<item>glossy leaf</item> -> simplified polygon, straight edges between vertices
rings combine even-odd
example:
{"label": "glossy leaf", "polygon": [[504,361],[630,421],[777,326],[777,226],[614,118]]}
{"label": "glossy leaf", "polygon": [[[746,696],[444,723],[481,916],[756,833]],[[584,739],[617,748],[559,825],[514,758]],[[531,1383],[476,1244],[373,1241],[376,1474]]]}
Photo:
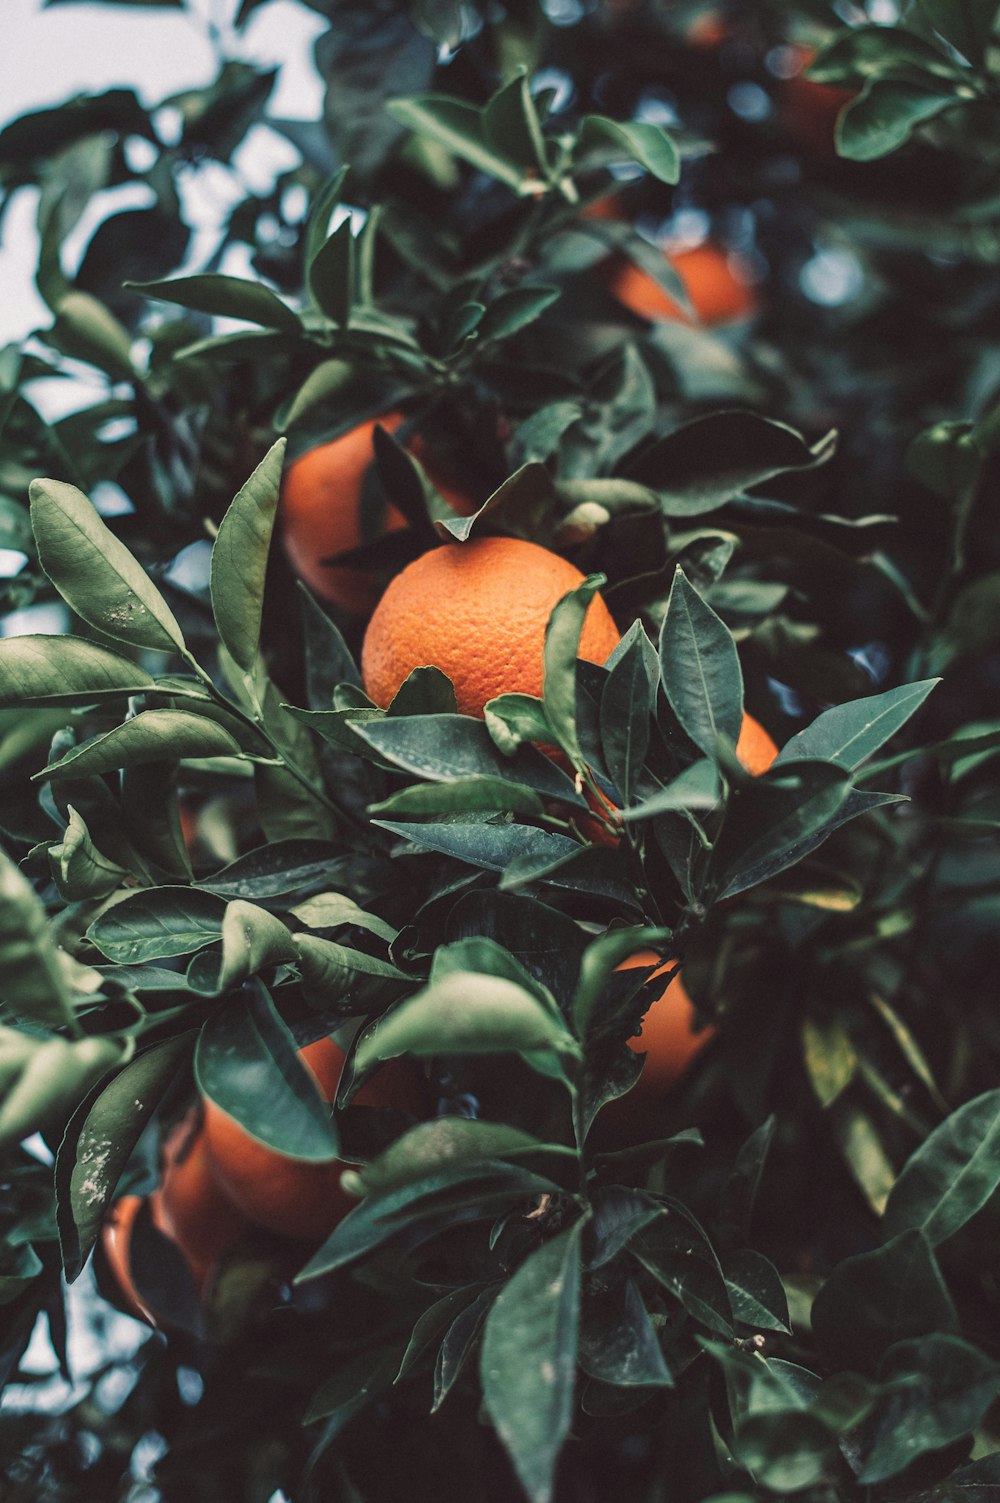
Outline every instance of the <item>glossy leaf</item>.
{"label": "glossy leaf", "polygon": [[298,1057],[295,1040],[261,988],[252,1000],[245,994],[213,1010],[199,1037],[195,1058],[195,1071],[200,1090],[255,1139],[289,1158],[314,1163],[331,1162],[338,1154],[338,1140],[330,1114],[312,1075]]}
{"label": "glossy leaf", "polygon": [[356,1059],[357,1069],[363,1073],[379,1062],[407,1052],[415,1055],[521,1053],[531,1061],[535,1053],[571,1057],[577,1054],[577,1046],[557,1017],[526,989],[502,977],[453,971],[407,1000],[378,1022],[359,1042]]}
{"label": "glossy leaf", "polygon": [[88,928],[87,937],[109,961],[134,964],[190,954],[220,939],[225,903],[213,894],[179,886],[148,889],[126,897],[98,916]]}
{"label": "glossy leaf", "polygon": [[953,1335],[939,1332],[898,1343],[887,1353],[879,1369],[879,1377],[890,1384],[896,1379],[897,1389],[880,1410],[865,1452],[859,1482],[868,1485],[881,1483],[905,1470],[927,1452],[943,1449],[974,1432],[1000,1393],[1000,1365],[975,1347]]}
{"label": "glossy leaf", "polygon": [[68,604],[89,624],[107,636],[134,647],[169,652],[182,651],[185,639],[168,605],[135,558],[105,525],[88,499],[76,487],[54,480],[35,480],[30,486],[31,518],[40,564]]}
{"label": "glossy leaf", "polygon": [[118,655],[85,639],[69,636],[39,636],[25,635],[0,640],[0,708],[18,704],[53,705],[84,703],[142,692],[153,685],[153,679],[141,667]]}
{"label": "glossy leaf", "polygon": [[715,756],[720,735],[735,744],[739,736],[742,719],[743,684],[738,655],[731,634],[678,568],[674,577],[661,632],[659,648],[661,680],[670,705],[690,739],[709,757]]}
{"label": "glossy leaf", "polygon": [[38,779],[78,778],[109,773],[124,767],[189,758],[223,757],[238,754],[241,748],[226,729],[211,719],[186,711],[162,710],[144,710],[113,730],[73,749],[35,775]]}
{"label": "glossy leaf", "polygon": [[577,725],[576,666],[581,635],[590,603],[604,582],[604,576],[596,575],[589,578],[559,601],[553,610],[546,626],[543,655],[543,704],[545,716],[559,743],[577,764],[582,761]]}
{"label": "glossy leaf", "polygon": [[60,1238],[65,1274],[70,1282],[78,1276],[98,1235],[106,1209],[123,1170],[139,1138],[182,1065],[193,1044],[189,1034],[158,1042],[135,1057],[90,1099],[84,1102],[69,1126],[59,1152],[56,1169]]}
{"label": "glossy leaf", "polygon": [[572,1423],[580,1312],[580,1245],[583,1223],[578,1222],[531,1254],[499,1293],[486,1322],[481,1353],[480,1371],[486,1408],[531,1503],[551,1503],[558,1457]]}
{"label": "glossy leaf", "polygon": [[833,762],[852,770],[856,769],[897,732],[917,711],[939,680],[929,679],[890,690],[878,695],[837,706],[822,713],[807,727],[789,739],[779,753],[777,764],[814,757]]}
{"label": "glossy leaf", "polygon": [[903,1167],[887,1203],[884,1220],[886,1234],[890,1236],[912,1229],[919,1230],[933,1247],[947,1240],[983,1207],[1000,1185],[1000,1089],[978,1096],[957,1109],[924,1140]]}
{"label": "glossy leaf", "polygon": [[234,499],[223,518],[213,547],[211,566],[211,593],[213,613],[222,642],[239,668],[249,674],[258,654],[263,606],[264,586],[273,527],[277,508],[285,446],[285,440],[278,439]]}
{"label": "glossy leaf", "polygon": [[17,866],[0,849],[0,997],[8,1014],[45,1027],[75,1026],[72,999],[59,959],[56,942],[43,905]]}

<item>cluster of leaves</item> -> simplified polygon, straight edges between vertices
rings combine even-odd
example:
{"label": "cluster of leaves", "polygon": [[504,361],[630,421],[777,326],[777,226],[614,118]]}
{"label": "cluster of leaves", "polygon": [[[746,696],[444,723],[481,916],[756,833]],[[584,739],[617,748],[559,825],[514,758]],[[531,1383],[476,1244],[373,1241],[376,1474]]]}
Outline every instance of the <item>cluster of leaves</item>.
{"label": "cluster of leaves", "polygon": [[[660,1499],[783,1498],[943,1503],[997,1486],[997,1071],[995,690],[1000,601],[988,504],[998,465],[992,147],[996,6],[920,2],[895,26],[843,26],[826,6],[733,8],[725,42],[707,54],[688,38],[700,7],[594,4],[564,28],[538,7],[315,0],[329,26],[316,51],[329,91],[322,129],[268,115],[272,75],[228,59],[213,86],[168,101],[184,122],[171,145],[160,114],[124,89],[27,116],[0,132],[3,193],[39,187],[39,284],[54,323],[0,362],[0,522],[26,567],[6,584],[6,606],[60,600],[70,631],[0,640],[1,822],[0,1372],[13,1379],[40,1311],[63,1347],[62,1274],[80,1277],[114,1195],[155,1182],[158,1141],[198,1088],[270,1148],[308,1162],[345,1161],[358,1205],[311,1255],[262,1233],[244,1239],[204,1307],[153,1240],[142,1277],[172,1336],[148,1342],[125,1409],[6,1414],[14,1497],[108,1496],[149,1427],[171,1439],[157,1479],[163,1497],[337,1494],[363,1498],[439,1496],[442,1446],[456,1496]],[[499,529],[559,548],[589,576],[551,615],[541,698],[504,694],[471,720],[439,670],[416,669],[386,711],[367,700],[355,664],[358,622],[336,622],[293,585],[275,535],[285,438],[295,454],[396,406],[482,505],[458,521],[400,438],[379,430],[364,536],[376,537],[386,496],[409,525],[356,551],[352,561],[387,574],[435,543]],[[770,260],[757,325],[720,332],[632,318],[608,296],[603,270],[627,256],[683,304],[678,275],[644,231],[693,201],[737,250]],[[642,1133],[623,1134],[603,1110],[634,1087],[642,1061],[625,1043],[665,981],[619,963],[648,948],[674,960],[717,1042]],[[191,269],[181,190],[210,161],[230,172],[250,127],[263,122],[295,143],[301,165],[236,205],[209,265]],[[837,125],[840,160],[788,139],[773,51],[826,40],[811,76],[857,92]],[[809,307],[796,282],[833,225],[877,285],[847,309]],[[380,1063],[405,1053],[427,1062],[429,1121],[351,1103]],[[107,382],[101,401],[50,423],[33,383],[85,363]],[[320,1109],[295,1047],[334,1031],[349,1055],[333,1115]],[[576,660],[584,612],[599,587],[629,630],[604,668]],[[63,247],[99,193],[141,183],[148,205],[107,214],[71,276]],[[750,778],[735,756],[745,700],[784,744],[769,772]],[[775,103],[756,126],[733,117],[734,73]],[[171,565],[209,525],[215,545],[196,586]],[[668,88],[684,128],[653,124],[649,91]],[[201,1373],[199,1401],[178,1412],[178,1371]],[[236,246],[250,247],[257,281],[225,270]],[[128,501],[125,516],[95,510],[111,485]],[[621,219],[586,214],[610,190]],[[54,1172],[24,1142],[50,1146]]]}

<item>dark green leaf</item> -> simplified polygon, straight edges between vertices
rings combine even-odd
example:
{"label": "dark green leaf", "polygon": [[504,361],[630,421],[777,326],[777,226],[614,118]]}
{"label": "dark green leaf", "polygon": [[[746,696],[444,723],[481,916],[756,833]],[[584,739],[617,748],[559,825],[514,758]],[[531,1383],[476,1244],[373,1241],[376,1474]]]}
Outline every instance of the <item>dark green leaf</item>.
{"label": "dark green leaf", "polygon": [[354,242],[350,218],[346,218],[317,250],[308,267],[308,286],[316,305],[335,323],[343,329],[349,322],[353,302],[354,282]]}
{"label": "dark green leaf", "polygon": [[431,137],[457,156],[516,191],[520,191],[527,177],[522,167],[499,151],[486,139],[481,112],[474,106],[460,99],[431,95],[390,100],[386,108],[393,118],[414,132]]}
{"label": "dark green leaf", "polygon": [[872,1252],[855,1255],[838,1264],[818,1294],[812,1309],[812,1325],[817,1338],[835,1361],[845,1367],[872,1371],[885,1350],[899,1341],[926,1336],[933,1332],[957,1333],[958,1318],[929,1244],[921,1231],[907,1230]]}
{"label": "dark green leaf", "polygon": [[233,755],[240,753],[239,745],[221,725],[203,716],[185,711],[163,710],[145,710],[114,729],[75,748],[33,776],[40,779],[101,775],[129,766],[175,760]]}
{"label": "dark green leaf", "polygon": [[933,1247],[948,1239],[981,1209],[1000,1185],[1000,1090],[992,1090],[962,1105],[930,1134],[905,1164],[893,1188],[886,1207],[884,1222],[887,1236],[918,1228]]}
{"label": "dark green leaf", "polygon": [[174,303],[190,310],[213,316],[237,319],[291,334],[301,333],[301,324],[295,312],[264,284],[226,275],[212,273],[148,282],[130,282],[125,285],[159,300]]}
{"label": "dark green leaf", "polygon": [[535,321],[560,298],[560,289],[550,286],[521,286],[502,294],[488,305],[477,325],[478,342],[507,339]]}
{"label": "dark green leaf", "polygon": [[480,1370],[486,1407],[531,1503],[551,1503],[558,1457],[572,1423],[580,1312],[580,1242],[584,1222],[578,1222],[529,1256],[499,1293],[487,1320],[482,1346]]}
{"label": "dark green leaf", "polygon": [[994,0],[919,0],[919,7],[932,27],[961,54],[977,67],[982,66],[988,49],[996,40],[997,6]]}
{"label": "dark green leaf", "polygon": [[630,477],[656,489],[667,516],[695,516],[717,509],[744,491],[785,472],[811,469],[831,459],[837,434],[831,432],[811,446],[794,429],[750,412],[729,411],[698,418],[656,441],[629,469]]}
{"label": "dark green leaf", "polygon": [[190,954],[220,939],[225,907],[223,900],[211,893],[183,887],[161,887],[135,893],[125,898],[98,916],[87,931],[87,937],[109,961],[138,964],[154,960]]}
{"label": "dark green leaf", "polygon": [[919,126],[964,102],[953,84],[926,75],[922,81],[888,77],[870,77],[859,95],[848,103],[838,119],[836,127],[836,141],[839,154],[854,161],[871,161],[890,153],[904,144]]}
{"label": "dark green leaf", "polygon": [[195,1056],[195,1071],[200,1090],[258,1141],[290,1158],[313,1163],[327,1163],[337,1157],[338,1141],[329,1110],[313,1078],[299,1058],[294,1039],[262,989],[257,990],[251,1003],[246,993],[213,1010],[200,1035]]}
{"label": "dark green leaf", "polygon": [[723,1263],[723,1270],[734,1317],[739,1323],[763,1330],[790,1332],[789,1315],[786,1295],[778,1272],[767,1258],[752,1249],[743,1249],[728,1256]]}
{"label": "dark green leaf", "polygon": [[100,1230],[105,1211],[132,1150],[164,1094],[174,1080],[192,1042],[191,1035],[183,1035],[155,1044],[138,1055],[82,1106],[68,1128],[57,1159],[57,1187],[65,1187],[65,1197],[60,1192],[58,1209],[63,1265],[69,1282],[79,1275]]}
{"label": "dark green leaf", "polygon": [[738,655],[731,634],[678,568],[674,577],[661,632],[659,648],[661,680],[670,705],[687,734],[708,757],[715,757],[720,735],[735,745],[742,723],[743,682]]}
{"label": "dark green leaf", "polygon": [[779,754],[776,765],[812,757],[835,763],[852,770],[857,768],[903,726],[920,707],[939,680],[929,679],[835,707],[824,712],[806,728],[790,738]]}
{"label": "dark green leaf", "polygon": [[665,1361],[653,1326],[636,1284],[630,1279],[608,1290],[592,1292],[584,1301],[580,1336],[580,1366],[591,1376],[602,1382],[621,1387],[667,1387],[673,1385],[673,1379]]}
{"label": "dark green leaf", "polygon": [[211,565],[211,594],[213,613],[221,639],[237,666],[249,675],[258,655],[265,576],[279,494],[285,442],[279,438],[253,472],[224,515],[213,547]]}
{"label": "dark green leaf", "polygon": [[50,1028],[73,1026],[74,1013],[69,987],[60,964],[55,936],[50,928],[44,907],[14,862],[0,848],[0,998],[11,1015]]}

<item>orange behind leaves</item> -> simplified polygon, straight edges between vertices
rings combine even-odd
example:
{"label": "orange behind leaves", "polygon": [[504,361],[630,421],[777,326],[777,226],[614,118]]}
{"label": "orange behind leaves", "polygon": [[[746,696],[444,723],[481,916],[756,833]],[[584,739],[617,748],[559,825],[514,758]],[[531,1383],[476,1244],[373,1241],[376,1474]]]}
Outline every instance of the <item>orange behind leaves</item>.
{"label": "orange behind leaves", "polygon": [[150,1198],[154,1223],[177,1244],[185,1256],[199,1290],[204,1290],[221,1258],[238,1239],[245,1227],[245,1219],[224,1193],[215,1176],[208,1150],[204,1131],[198,1126],[196,1108],[171,1130],[164,1145],[161,1185]]}
{"label": "orange behind leaves", "polygon": [[744,713],[740,733],[736,746],[736,756],[750,774],[757,776],[768,770],[778,754],[778,747],[763,726],[749,714]]}
{"label": "orange behind leaves", "polygon": [[711,327],[747,318],[756,311],[757,300],[741,260],[710,241],[695,247],[671,252],[667,257],[680,276],[692,305],[694,319],[646,272],[629,260],[616,258],[610,263],[607,274],[609,289],[613,296],[633,313],[648,320],[693,323]]}
{"label": "orange behind leaves", "polygon": [[[584,575],[562,557],[534,543],[509,537],[489,537],[433,549],[412,562],[390,583],[370,621],[363,645],[361,664],[364,687],[375,703],[385,708],[414,667],[436,665],[453,680],[459,712],[480,717],[487,701],[506,692],[541,695],[545,630],[552,609],[562,597],[582,582]],[[619,641],[619,633],[602,598],[594,596],[585,619],[579,651],[583,659],[602,664]]]}
{"label": "orange behind leaves", "polygon": [[[280,1236],[313,1241],[323,1240],[356,1202],[340,1186],[344,1165],[337,1160],[314,1164],[291,1158],[255,1139],[223,1109],[205,1099],[205,1138],[213,1172],[233,1203],[252,1222]],[[355,1096],[358,1104],[370,1106],[394,1105],[406,1110],[417,1107],[417,1090],[410,1060],[391,1061]],[[300,1058],[310,1072],[324,1100],[331,1103],[336,1093],[346,1056],[331,1038],[322,1038],[300,1050]]]}
{"label": "orange behind leaves", "polygon": [[[362,544],[361,501],[365,480],[374,462],[373,432],[377,424],[393,433],[403,421],[403,414],[392,410],[310,450],[290,464],[283,479],[281,502],[281,530],[286,553],[294,571],[318,597],[352,614],[366,614],[376,602],[380,588],[376,579],[362,568],[345,565],[325,565],[322,560],[348,551]],[[406,447],[424,467],[448,504],[461,516],[475,509],[467,497],[436,474],[432,458],[422,440],[415,436]],[[389,503],[383,519],[383,533],[391,533],[407,525],[401,512]]]}

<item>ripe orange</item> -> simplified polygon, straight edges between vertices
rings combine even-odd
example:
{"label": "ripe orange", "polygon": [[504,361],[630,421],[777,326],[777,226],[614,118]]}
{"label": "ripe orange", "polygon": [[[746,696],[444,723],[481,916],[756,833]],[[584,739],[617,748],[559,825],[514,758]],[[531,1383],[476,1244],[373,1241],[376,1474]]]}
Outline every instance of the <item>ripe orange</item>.
{"label": "ripe orange", "polygon": [[197,1109],[193,1109],[170,1132],[164,1145],[161,1184],[149,1199],[154,1224],[175,1242],[184,1254],[199,1290],[204,1291],[220,1259],[239,1238],[246,1225],[245,1219],[224,1193],[214,1174],[204,1132],[198,1123]]}
{"label": "ripe orange", "polygon": [[803,75],[816,54],[816,48],[798,46],[795,50],[801,69],[783,82],[778,101],[780,121],[787,131],[819,156],[835,156],[835,125],[840,112],[855,95],[851,90],[817,82]]}
{"label": "ripe orange", "polygon": [[768,770],[778,754],[778,747],[763,726],[748,713],[744,713],[739,737],[735,748],[737,757],[749,773],[756,776]]}
{"label": "ripe orange", "polygon": [[[391,582],[370,620],[363,644],[361,663],[364,688],[375,703],[385,708],[414,667],[433,665],[445,672],[454,683],[459,713],[482,716],[487,701],[506,692],[541,695],[545,628],[552,609],[563,596],[582,582],[584,575],[562,557],[534,543],[509,537],[487,537],[433,549],[412,562]],[[594,597],[587,612],[579,648],[581,658],[602,664],[619,640],[619,633],[601,596]]]}
{"label": "ripe orange", "polygon": [[[252,1136],[224,1110],[206,1098],[204,1134],[212,1171],[230,1199],[249,1220],[281,1236],[314,1241],[324,1239],[355,1202],[341,1187],[340,1181],[345,1165],[339,1161],[309,1163],[283,1155]],[[412,1060],[390,1061],[354,1098],[359,1104],[372,1107],[390,1105],[418,1112],[421,1104]],[[333,1101],[346,1056],[331,1038],[322,1038],[299,1051],[325,1101]]]}
{"label": "ripe orange", "polygon": [[[642,1113],[680,1079],[696,1057],[715,1036],[716,1029],[709,1025],[696,1030],[694,1006],[683,986],[679,976],[675,976],[644,1016],[641,1033],[626,1041],[633,1052],[646,1053],[646,1061],[637,1085],[624,1100]],[[653,964],[658,958],[654,951],[641,951],[625,960],[617,969],[626,970]],[[650,978],[654,980],[670,971],[675,963],[671,961],[659,967]]]}
{"label": "ripe orange", "polygon": [[155,1314],[142,1302],[132,1281],[131,1268],[131,1238],[134,1222],[145,1198],[137,1195],[127,1195],[119,1198],[106,1215],[101,1234],[101,1243],[106,1261],[126,1305],[134,1316],[155,1328],[158,1324]]}
{"label": "ripe orange", "polygon": [[757,301],[751,286],[745,263],[713,242],[707,242],[696,247],[669,252],[668,259],[682,279],[694,312],[694,320],[649,275],[629,260],[615,257],[609,262],[606,273],[609,290],[616,299],[636,315],[651,321],[671,321],[714,326],[749,317],[756,311]]}
{"label": "ripe orange", "polygon": [[[392,433],[403,422],[403,414],[392,410],[310,450],[290,464],[283,479],[281,499],[281,531],[285,550],[294,571],[318,597],[352,614],[366,614],[378,598],[379,584],[366,570],[356,567],[324,564],[322,560],[348,551],[362,544],[361,499],[365,479],[374,460],[373,435],[377,423]],[[448,504],[461,516],[475,509],[469,498],[453,487],[436,471],[425,444],[416,436],[406,446],[424,467]],[[393,532],[407,525],[401,512],[389,503],[385,512],[383,533]]]}

